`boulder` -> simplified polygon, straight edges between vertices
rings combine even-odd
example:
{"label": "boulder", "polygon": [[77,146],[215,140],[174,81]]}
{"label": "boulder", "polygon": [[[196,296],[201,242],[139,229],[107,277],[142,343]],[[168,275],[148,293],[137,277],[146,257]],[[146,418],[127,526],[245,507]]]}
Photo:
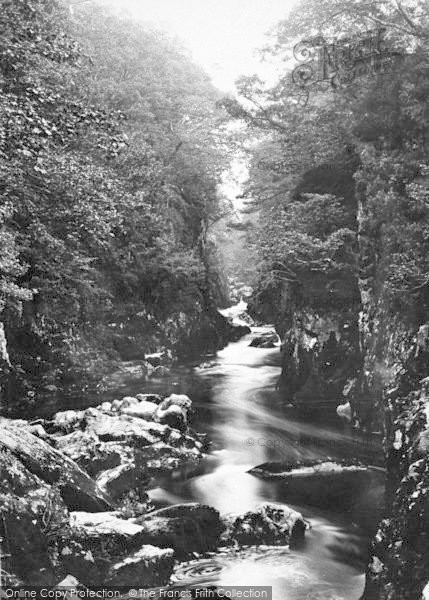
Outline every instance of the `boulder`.
{"label": "boulder", "polygon": [[282,494],[288,502],[297,503],[305,502],[310,505],[326,508],[335,505],[337,510],[343,509],[352,512],[354,518],[360,521],[365,525],[376,519],[382,503],[384,484],[384,476],[383,469],[371,468],[361,464],[355,460],[334,461],[328,458],[315,460],[311,459],[286,463],[266,463],[249,470],[250,474],[266,479],[279,481],[282,489]]}
{"label": "boulder", "polygon": [[188,423],[188,412],[192,406],[192,402],[190,398],[183,394],[172,394],[163,400],[156,411],[155,417],[158,422],[168,425],[173,428],[183,432],[187,429]]}
{"label": "boulder", "polygon": [[150,402],[155,404],[158,405],[162,402],[162,397],[156,394],[137,394],[136,397],[139,401],[139,402],[144,401]]}
{"label": "boulder", "polygon": [[105,536],[120,537],[131,542],[136,541],[137,537],[141,535],[143,531],[142,527],[131,520],[127,520],[119,517],[117,512],[113,512],[91,513],[75,511],[70,513],[69,522],[72,531],[79,530],[84,531],[88,537],[101,537]]}
{"label": "boulder", "polygon": [[164,360],[168,358],[166,354],[166,352],[162,351],[160,352],[149,354],[145,354],[145,361],[154,367],[160,366]]}
{"label": "boulder", "polygon": [[144,419],[149,421],[153,419],[158,408],[157,404],[143,400],[138,402],[138,404],[134,404],[120,408],[120,413]]}
{"label": "boulder", "polygon": [[135,492],[136,496],[142,500],[146,500],[146,495],[145,491],[148,487],[150,481],[149,477],[143,469],[131,461],[126,463],[121,464],[116,467],[103,472],[97,477],[97,483],[103,491],[115,500],[119,500],[125,496],[131,491]]}
{"label": "boulder", "polygon": [[232,341],[237,341],[239,340],[246,335],[250,334],[251,332],[251,328],[246,325],[244,325],[230,324],[229,339]]}
{"label": "boulder", "polygon": [[7,576],[2,582],[8,581],[12,585],[20,581],[30,585],[53,585],[57,579],[48,549],[49,540],[47,536],[52,534],[68,520],[68,513],[58,489],[51,487],[35,475],[28,471],[22,462],[8,450],[1,450],[0,455],[0,538],[2,538],[2,550],[4,554],[2,558],[3,575]]}
{"label": "boulder", "polygon": [[95,432],[78,430],[70,434],[63,436],[54,438],[56,448],[62,452],[74,461],[92,477],[102,471],[117,467],[121,462],[121,447],[114,442],[101,442]]}
{"label": "boulder", "polygon": [[352,412],[350,402],[346,402],[346,403],[338,405],[336,411],[337,415],[344,421],[348,423],[352,422]]}
{"label": "boulder", "polygon": [[121,586],[141,588],[158,586],[167,584],[172,573],[174,564],[173,550],[168,548],[161,549],[151,545],[144,545],[138,551],[122,560],[111,567],[104,582],[106,585],[115,586]]}
{"label": "boulder", "polygon": [[141,535],[142,531],[141,527],[125,519],[119,518],[117,513],[111,512],[95,513],[71,512],[68,527],[65,527],[57,544],[59,558],[63,571],[76,577],[79,581],[88,586],[101,585],[105,583],[107,573],[110,567],[123,558],[137,550],[143,543]]}
{"label": "boulder", "polygon": [[69,433],[82,426],[83,422],[85,418],[85,411],[81,410],[77,411],[73,410],[67,410],[55,414],[52,420],[47,423],[45,428],[47,429],[48,433],[53,433],[57,432],[64,433]]}
{"label": "boulder", "polygon": [[250,347],[269,348],[274,348],[279,340],[277,333],[268,333],[257,336],[253,338],[249,345]]}
{"label": "boulder", "polygon": [[149,475],[156,478],[157,475],[177,470],[185,469],[194,469],[199,465],[202,455],[200,451],[195,447],[191,448],[182,448],[184,447],[175,448],[162,442],[158,442],[154,444],[138,450],[134,453],[137,468],[145,469]]}
{"label": "boulder", "polygon": [[123,441],[132,446],[141,447],[155,443],[156,441],[168,439],[171,429],[166,425],[127,415],[106,415],[98,412],[95,416],[88,420],[86,431],[90,431],[94,433],[103,441]]}
{"label": "boulder", "polygon": [[175,505],[155,511],[132,520],[143,527],[143,536],[145,543],[156,544],[161,547],[173,548],[178,557],[184,557],[194,552],[201,553],[216,549],[219,544],[221,535],[224,527],[219,514],[214,508],[195,503]]}
{"label": "boulder", "polygon": [[192,406],[192,401],[187,395],[181,394],[172,394],[166,398],[160,403],[159,408],[160,410],[164,410],[172,406],[178,406],[182,408],[186,411],[190,410]]}
{"label": "boulder", "polygon": [[222,537],[226,544],[253,545],[259,544],[274,545],[285,545],[296,546],[303,542],[306,528],[304,520],[301,514],[285,505],[271,503],[262,505],[253,511],[249,511],[242,515],[227,515],[223,517],[226,529]]}
{"label": "boulder", "polygon": [[321,459],[311,459],[293,460],[289,462],[272,462],[264,463],[253,468],[248,471],[251,474],[264,479],[290,481],[298,481],[302,479],[316,479],[325,478],[329,481],[341,476],[351,474],[355,476],[361,473],[367,473],[368,467],[355,460],[335,460],[328,457]]}
{"label": "boulder", "polygon": [[28,432],[23,428],[18,428],[12,424],[13,422],[2,419],[0,431],[0,449],[6,449],[21,462],[28,471],[49,485],[56,484],[67,507],[72,510],[80,509],[94,512],[111,509],[112,501],[80,467],[66,456],[53,448],[44,441]]}
{"label": "boulder", "polygon": [[182,432],[186,431],[187,427],[187,411],[183,408],[174,404],[165,409],[160,408],[162,405],[159,406],[155,416],[157,421],[162,424],[167,425],[172,428],[178,430]]}
{"label": "boulder", "polygon": [[111,402],[111,412],[114,412],[119,411],[122,405],[122,401],[117,399],[116,399]]}
{"label": "boulder", "polygon": [[207,362],[203,362],[198,365],[198,369],[209,369],[214,367],[217,365],[216,361],[205,361]]}
{"label": "boulder", "polygon": [[[87,586],[101,585],[104,579],[104,573],[106,570],[103,560],[96,560],[93,552],[90,548],[86,548],[74,539],[68,539],[65,544],[58,543],[58,562],[63,573],[68,573],[71,577],[75,578]],[[107,555],[104,552],[104,561]]]}

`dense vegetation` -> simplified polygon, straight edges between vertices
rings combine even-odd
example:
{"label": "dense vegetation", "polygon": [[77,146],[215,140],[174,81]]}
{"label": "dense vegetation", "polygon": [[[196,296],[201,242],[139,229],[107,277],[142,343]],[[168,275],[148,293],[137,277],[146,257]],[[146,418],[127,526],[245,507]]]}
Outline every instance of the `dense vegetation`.
{"label": "dense vegetation", "polygon": [[[261,214],[261,224],[253,240],[259,251],[260,263],[258,282],[261,309],[287,285],[290,290],[290,300],[315,308],[360,302],[357,282],[359,277],[369,287],[374,288],[374,262],[378,268],[378,284],[393,311],[406,306],[419,321],[428,308],[429,295],[427,162],[428,156],[429,13],[426,2],[396,2],[389,0],[366,3],[356,0],[317,1],[303,0],[278,27],[273,40],[263,51],[284,68],[284,75],[271,87],[256,77],[242,79],[239,84],[240,101],[228,99],[224,104],[234,117],[244,119],[260,141],[250,152],[250,175],[247,194]],[[300,40],[310,40],[309,47],[327,47],[336,38],[354,53],[354,76],[346,83],[337,76],[332,62],[325,62],[330,78],[324,81],[293,80],[292,69],[298,64],[291,50]],[[363,69],[366,61],[359,56],[359,40],[366,39],[369,30],[384,27],[384,46],[401,54],[392,58],[385,69]],[[360,221],[360,257],[357,252],[357,216]],[[382,255],[374,255],[374,248],[382,249]]]}
{"label": "dense vegetation", "polygon": [[0,308],[8,345],[10,365],[3,364],[4,400],[33,399],[42,391],[50,392],[85,375],[97,376],[109,368],[109,359],[132,357],[165,346],[178,350],[192,327],[192,319],[211,312],[223,285],[216,270],[216,253],[209,235],[210,223],[217,218],[219,198],[216,184],[228,158],[222,130],[226,115],[214,105],[219,97],[205,74],[195,66],[180,45],[163,34],[105,13],[99,6],[85,3],[71,10],[56,0],[7,0],[2,3],[0,55],[0,161],[2,194],[0,208]]}

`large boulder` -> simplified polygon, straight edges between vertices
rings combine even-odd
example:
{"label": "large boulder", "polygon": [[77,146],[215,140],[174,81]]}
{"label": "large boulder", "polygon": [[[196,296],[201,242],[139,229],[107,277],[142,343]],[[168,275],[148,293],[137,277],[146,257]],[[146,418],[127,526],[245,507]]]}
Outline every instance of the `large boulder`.
{"label": "large boulder", "polygon": [[158,510],[132,520],[143,527],[145,543],[155,544],[161,547],[173,548],[179,557],[184,557],[194,552],[201,553],[216,549],[220,541],[220,537],[224,527],[219,514],[214,508],[194,503],[171,506]]}
{"label": "large boulder", "polygon": [[64,527],[58,542],[58,555],[64,573],[72,574],[82,583],[89,586],[104,584],[108,570],[113,565],[138,549],[143,543],[141,535],[142,528],[128,520],[119,518],[119,514],[114,512],[93,513],[79,512],[71,512],[68,527]]}
{"label": "large boulder", "polygon": [[67,507],[72,510],[85,510],[91,512],[107,510],[112,507],[112,501],[82,469],[68,457],[53,448],[44,441],[28,432],[24,427],[16,427],[12,422],[2,418],[0,432],[0,449],[6,449],[23,464],[28,471],[49,485],[56,485]]}
{"label": "large boulder", "polygon": [[242,515],[227,515],[223,517],[226,529],[222,537],[226,544],[252,545],[261,544],[298,546],[304,539],[306,525],[301,514],[285,505],[271,503],[262,505],[253,511],[249,511]]}
{"label": "large boulder", "polygon": [[35,475],[28,471],[22,462],[8,450],[2,450],[0,454],[0,536],[3,540],[2,545],[2,565],[8,581],[12,584],[18,581],[33,585],[52,585],[56,580],[55,571],[48,548],[49,548],[49,537],[68,520],[68,513],[58,489],[51,487]]}
{"label": "large boulder", "polygon": [[133,554],[123,559],[112,566],[106,576],[104,583],[111,586],[124,586],[129,587],[144,588],[163,585],[167,584],[173,571],[174,563],[173,550],[168,548],[161,549],[150,545],[145,545]]}

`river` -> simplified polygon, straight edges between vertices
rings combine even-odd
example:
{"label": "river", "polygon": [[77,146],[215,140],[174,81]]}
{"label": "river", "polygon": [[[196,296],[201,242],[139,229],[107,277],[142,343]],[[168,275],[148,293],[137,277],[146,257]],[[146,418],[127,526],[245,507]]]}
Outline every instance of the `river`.
{"label": "river", "polygon": [[[206,434],[211,443],[209,452],[196,474],[177,473],[163,480],[159,487],[148,492],[153,504],[159,507],[171,504],[194,501],[213,506],[222,513],[242,513],[264,502],[278,502],[299,510],[309,524],[303,548],[290,550],[286,547],[255,547],[215,554],[209,557],[179,564],[175,574],[176,585],[200,587],[210,585],[267,585],[273,587],[273,600],[358,600],[362,594],[369,541],[377,521],[376,506],[383,492],[383,474],[377,469],[349,507],[340,496],[327,495],[327,489],[322,487],[316,501],[309,505],[305,494],[290,496],[291,491],[279,481],[264,480],[249,474],[248,470],[262,463],[294,459],[330,457],[337,459],[358,456],[371,463],[381,464],[381,449],[379,445],[363,440],[343,425],[334,413],[329,420],[318,415],[299,417],[292,407],[285,406],[275,386],[281,370],[279,348],[265,349],[248,346],[253,337],[272,330],[272,327],[252,327],[252,332],[236,342],[230,343],[214,356],[200,358],[206,363],[176,366],[169,375],[159,378],[126,380],[119,373],[115,386],[110,392],[112,398],[141,392],[169,394],[174,392],[188,394],[193,400],[192,428]],[[58,402],[57,398],[37,408],[41,414],[48,415],[60,409],[77,408],[99,403],[98,397],[89,400],[81,396],[78,403],[71,397]],[[133,366],[139,370],[139,362]]]}
{"label": "river", "polygon": [[[320,506],[307,506],[305,497],[291,501],[281,482],[263,480],[246,473],[250,468],[267,461],[279,461],[292,458],[330,456],[340,458],[354,453],[357,441],[337,423],[304,422],[283,406],[275,385],[280,372],[280,353],[278,348],[266,349],[249,347],[250,339],[268,328],[253,328],[251,334],[221,350],[205,368],[194,368],[191,379],[177,391],[185,391],[193,397],[195,412],[192,424],[196,430],[207,432],[213,447],[198,474],[191,477],[180,476],[167,481],[150,493],[152,500],[159,505],[188,501],[196,501],[213,506],[223,513],[246,511],[265,501],[285,503],[301,512],[310,524],[303,549],[290,551],[285,547],[248,548],[239,552],[220,554],[181,565],[175,575],[178,584],[186,586],[217,585],[272,585],[274,600],[358,600],[363,590],[365,564],[370,531],[358,524],[358,516],[338,499],[326,504],[321,497]],[[353,505],[366,514],[373,512],[372,500],[366,489]],[[371,489],[381,493],[382,478],[378,477],[371,485]]]}

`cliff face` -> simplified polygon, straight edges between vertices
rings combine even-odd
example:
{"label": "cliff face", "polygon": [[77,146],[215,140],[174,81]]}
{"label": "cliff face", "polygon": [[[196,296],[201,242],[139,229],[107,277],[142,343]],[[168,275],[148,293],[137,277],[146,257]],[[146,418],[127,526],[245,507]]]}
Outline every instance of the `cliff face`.
{"label": "cliff face", "polygon": [[379,527],[372,544],[370,561],[368,566],[364,600],[419,600],[426,597],[424,591],[429,579],[429,382],[428,374],[429,358],[429,322],[425,322],[425,314],[411,305],[405,310],[393,310],[384,285],[379,256],[383,250],[383,241],[371,228],[371,215],[366,204],[365,192],[362,188],[359,200],[359,236],[360,258],[359,282],[362,304],[360,319],[360,331],[362,343],[363,368],[359,383],[359,391],[354,409],[358,420],[370,419],[371,423],[378,422],[382,425],[387,473],[386,488],[386,515]]}
{"label": "cliff face", "polygon": [[277,328],[283,338],[283,367],[279,386],[287,400],[302,410],[312,413],[319,408],[334,415],[338,405],[343,404],[339,412],[346,415],[355,427],[363,431],[383,433],[385,458],[387,470],[385,518],[380,524],[371,546],[371,558],[368,566],[364,600],[421,600],[428,591],[429,567],[429,322],[424,305],[393,303],[385,277],[385,241],[373,213],[374,207],[367,204],[365,186],[358,185],[358,269],[357,280],[360,302],[351,295],[348,302],[345,295],[340,302],[321,302],[311,305],[292,301],[294,296],[290,287],[283,287],[280,301],[273,312]]}
{"label": "cliff face", "polygon": [[287,400],[293,404],[302,412],[316,412],[327,408],[334,414],[337,407],[355,388],[361,360],[359,349],[358,321],[354,310],[349,308],[339,309],[327,309],[320,311],[303,308],[287,315],[283,321],[282,372],[279,383],[279,388]]}

